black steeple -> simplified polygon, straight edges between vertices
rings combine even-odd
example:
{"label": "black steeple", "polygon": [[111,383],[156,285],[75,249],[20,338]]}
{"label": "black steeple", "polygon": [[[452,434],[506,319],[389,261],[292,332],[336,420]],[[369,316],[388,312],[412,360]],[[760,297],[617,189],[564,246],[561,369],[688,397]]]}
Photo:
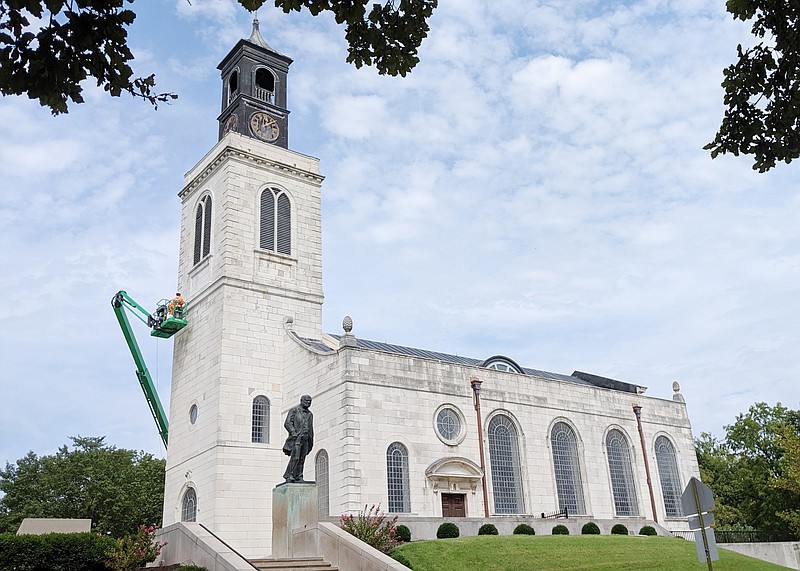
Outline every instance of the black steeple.
{"label": "black steeple", "polygon": [[268,45],[259,32],[258,20],[254,17],[251,37],[240,40],[218,66],[223,83],[221,113],[219,117],[219,139],[223,138],[229,131],[234,131],[288,149],[288,112],[286,105],[288,69],[292,62],[290,58],[276,51]]}

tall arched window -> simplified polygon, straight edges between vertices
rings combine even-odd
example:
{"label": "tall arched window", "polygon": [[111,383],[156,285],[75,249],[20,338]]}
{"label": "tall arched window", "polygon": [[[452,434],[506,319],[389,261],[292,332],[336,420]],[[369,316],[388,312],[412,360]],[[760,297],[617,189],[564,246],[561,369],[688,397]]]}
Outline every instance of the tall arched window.
{"label": "tall arched window", "polygon": [[260,395],[254,398],[252,408],[252,442],[257,443],[269,443],[269,435],[270,403],[267,397]]}
{"label": "tall arched window", "polygon": [[394,442],[387,448],[387,474],[388,496],[388,511],[391,513],[405,513],[410,512],[410,496],[409,477],[408,452],[405,446],[398,442]]}
{"label": "tall arched window", "polygon": [[556,422],[551,432],[551,441],[557,492],[560,510],[566,510],[570,514],[586,514],[579,460],[576,435],[570,426],[564,422]]}
{"label": "tall arched window", "polygon": [[315,476],[318,492],[318,512],[319,516],[328,517],[330,508],[329,501],[329,462],[326,450],[321,450],[316,454],[315,465]]}
{"label": "tall arched window", "polygon": [[268,188],[261,193],[260,216],[260,237],[259,244],[261,249],[274,251],[287,255],[291,255],[291,204],[288,196],[283,190]]}
{"label": "tall arched window", "polygon": [[182,502],[182,506],[181,521],[186,522],[196,522],[197,500],[195,489],[189,486],[185,493]]}
{"label": "tall arched window", "polygon": [[211,229],[212,203],[211,195],[203,198],[198,205],[196,212],[194,251],[194,262],[196,265],[199,261],[210,253]]}
{"label": "tall arched window", "polygon": [[489,451],[495,514],[518,514],[524,512],[522,482],[517,430],[510,418],[504,415],[497,415],[489,422],[488,431]]}
{"label": "tall arched window", "polygon": [[675,450],[669,439],[662,435],[656,438],[655,445],[655,452],[665,510],[666,517],[682,517],[681,498],[681,485]]}
{"label": "tall arched window", "polygon": [[639,514],[630,454],[630,447],[627,439],[623,433],[615,428],[606,433],[606,447],[616,516],[638,516]]}

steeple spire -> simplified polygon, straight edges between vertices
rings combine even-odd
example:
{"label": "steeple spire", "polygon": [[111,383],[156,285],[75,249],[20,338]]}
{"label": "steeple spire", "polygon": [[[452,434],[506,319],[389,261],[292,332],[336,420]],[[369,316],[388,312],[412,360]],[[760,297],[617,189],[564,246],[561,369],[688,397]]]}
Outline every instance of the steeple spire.
{"label": "steeple spire", "polygon": [[261,35],[259,29],[259,22],[256,10],[253,13],[254,16],[252,26],[252,31],[248,41],[259,46],[269,50],[274,51],[264,39]]}

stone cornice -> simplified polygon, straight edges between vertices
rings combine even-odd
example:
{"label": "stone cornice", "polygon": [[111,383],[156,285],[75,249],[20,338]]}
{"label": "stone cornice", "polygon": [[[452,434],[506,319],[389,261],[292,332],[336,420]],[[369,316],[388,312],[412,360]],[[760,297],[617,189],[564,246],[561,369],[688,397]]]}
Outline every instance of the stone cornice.
{"label": "stone cornice", "polygon": [[210,175],[218,169],[221,164],[228,160],[236,160],[279,172],[302,181],[310,181],[320,186],[324,179],[322,175],[289,165],[282,162],[264,157],[248,151],[230,146],[226,146],[212,161],[207,164],[204,169],[185,185],[178,195],[182,199],[203,183]]}

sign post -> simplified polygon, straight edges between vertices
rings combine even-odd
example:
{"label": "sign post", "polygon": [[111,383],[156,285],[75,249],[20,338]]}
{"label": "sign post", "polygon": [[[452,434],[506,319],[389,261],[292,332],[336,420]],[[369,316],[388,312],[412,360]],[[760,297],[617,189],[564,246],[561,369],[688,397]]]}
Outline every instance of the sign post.
{"label": "sign post", "polygon": [[714,523],[713,511],[715,506],[711,489],[696,478],[692,476],[681,497],[681,502],[684,513],[688,516],[689,528],[694,531],[699,562],[706,561],[709,571],[713,571],[712,561],[719,560],[713,529],[709,527]]}

